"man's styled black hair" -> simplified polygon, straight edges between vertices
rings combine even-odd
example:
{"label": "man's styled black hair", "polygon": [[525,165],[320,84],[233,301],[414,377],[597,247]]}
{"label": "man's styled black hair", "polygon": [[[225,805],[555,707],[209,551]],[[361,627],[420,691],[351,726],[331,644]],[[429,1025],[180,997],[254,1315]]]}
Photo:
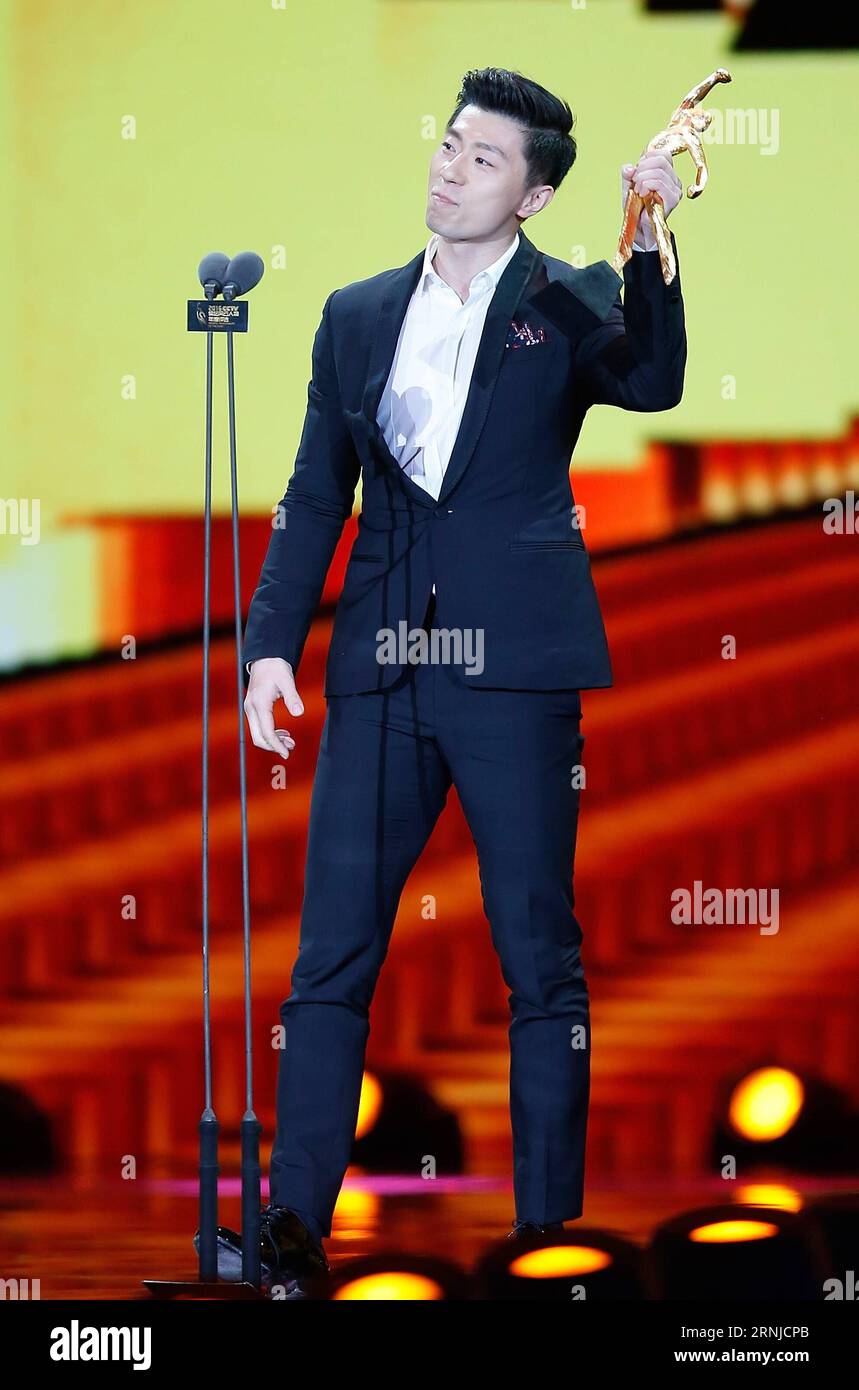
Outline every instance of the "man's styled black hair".
{"label": "man's styled black hair", "polygon": [[498,68],[487,68],[480,70],[470,70],[463,77],[456,108],[448,122],[449,129],[465,106],[474,105],[483,110],[513,118],[524,130],[523,148],[527,166],[526,189],[547,184],[557,189],[575,161],[577,150],[575,139],[571,133],[575,118],[567,102],[555,96],[540,85],[517,72]]}

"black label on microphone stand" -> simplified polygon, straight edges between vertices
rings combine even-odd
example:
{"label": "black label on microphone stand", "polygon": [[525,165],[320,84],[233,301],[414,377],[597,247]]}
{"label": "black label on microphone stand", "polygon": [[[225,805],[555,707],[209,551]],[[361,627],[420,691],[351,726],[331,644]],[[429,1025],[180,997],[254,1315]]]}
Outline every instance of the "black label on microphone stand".
{"label": "black label on microphone stand", "polygon": [[193,300],[187,302],[187,331],[221,331],[246,332],[248,328],[248,301],[223,301]]}

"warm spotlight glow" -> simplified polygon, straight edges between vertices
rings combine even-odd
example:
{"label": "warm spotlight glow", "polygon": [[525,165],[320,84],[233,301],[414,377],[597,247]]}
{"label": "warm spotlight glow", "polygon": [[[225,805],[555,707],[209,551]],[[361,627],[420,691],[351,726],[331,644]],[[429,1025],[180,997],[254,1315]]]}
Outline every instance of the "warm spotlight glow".
{"label": "warm spotlight glow", "polygon": [[799,1078],[793,1073],[781,1068],[770,1067],[752,1072],[739,1083],[732,1096],[729,1109],[730,1122],[738,1133],[746,1138],[758,1141],[770,1141],[784,1135],[795,1122],[804,1102],[804,1088]]}
{"label": "warm spotlight glow", "polygon": [[794,1189],[780,1184],[747,1184],[738,1189],[736,1200],[744,1205],[763,1206],[771,1206],[795,1212],[802,1210],[803,1202],[801,1194]]}
{"label": "warm spotlight glow", "polygon": [[368,1301],[435,1301],[443,1299],[443,1290],[436,1281],[424,1276],[409,1272],[392,1270],[358,1278],[339,1289],[333,1296],[333,1300]]}
{"label": "warm spotlight glow", "polygon": [[381,1085],[377,1078],[369,1072],[365,1071],[363,1076],[355,1134],[355,1138],[360,1138],[372,1128],[376,1122],[381,1109],[383,1093]]}
{"label": "warm spotlight glow", "polygon": [[771,1238],[779,1233],[779,1228],[774,1224],[757,1220],[725,1220],[694,1228],[688,1234],[688,1238],[695,1243],[734,1243]]}
{"label": "warm spotlight glow", "polygon": [[612,1262],[610,1256],[604,1251],[592,1247],[559,1245],[540,1248],[517,1256],[509,1265],[509,1272],[517,1277],[543,1279],[589,1274],[605,1268]]}
{"label": "warm spotlight glow", "polygon": [[[348,1238],[358,1233],[364,1233],[378,1224],[380,1203],[376,1193],[344,1185],[337,1196],[334,1216],[337,1223],[339,1239]],[[347,1171],[347,1179],[361,1170],[351,1165]]]}

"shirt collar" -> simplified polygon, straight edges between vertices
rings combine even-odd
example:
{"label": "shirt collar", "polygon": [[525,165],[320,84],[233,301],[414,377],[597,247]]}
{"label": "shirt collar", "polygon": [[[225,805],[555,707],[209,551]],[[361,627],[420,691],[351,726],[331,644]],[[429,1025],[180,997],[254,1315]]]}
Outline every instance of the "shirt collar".
{"label": "shirt collar", "polygon": [[[479,287],[485,283],[490,284],[495,288],[505,268],[516,252],[520,243],[520,234],[518,230],[511,244],[492,264],[476,274],[470,283],[469,294],[474,286]],[[425,293],[431,283],[436,283],[451,288],[437,273],[431,264],[440,239],[434,232],[426,246],[418,289],[419,293]]]}

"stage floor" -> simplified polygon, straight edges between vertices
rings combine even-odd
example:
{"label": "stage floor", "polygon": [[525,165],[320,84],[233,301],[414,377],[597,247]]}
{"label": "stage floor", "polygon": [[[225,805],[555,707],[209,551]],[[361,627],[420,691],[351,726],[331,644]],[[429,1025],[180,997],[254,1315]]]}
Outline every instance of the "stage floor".
{"label": "stage floor", "polygon": [[[125,1181],[94,1174],[0,1181],[0,1252],[3,1278],[38,1280],[41,1299],[148,1299],[142,1279],[196,1278],[197,1268],[192,1239],[197,1223],[196,1178],[191,1170],[185,1175],[153,1174]],[[467,1271],[492,1242],[507,1236],[514,1214],[512,1186],[504,1176],[462,1176],[425,1181],[412,1176],[367,1174],[349,1169],[326,1250],[333,1269],[357,1256],[395,1251],[436,1255]],[[589,1182],[583,1219],[567,1227],[595,1226],[643,1245],[660,1222],[679,1212],[729,1201],[773,1204],[800,1211],[804,1201],[821,1194],[857,1190],[857,1177],[800,1178],[772,1173],[751,1183],[725,1182],[710,1178],[670,1183],[648,1176],[609,1185]],[[228,1174],[221,1179],[219,1213],[221,1225],[240,1226],[239,1179]]]}

